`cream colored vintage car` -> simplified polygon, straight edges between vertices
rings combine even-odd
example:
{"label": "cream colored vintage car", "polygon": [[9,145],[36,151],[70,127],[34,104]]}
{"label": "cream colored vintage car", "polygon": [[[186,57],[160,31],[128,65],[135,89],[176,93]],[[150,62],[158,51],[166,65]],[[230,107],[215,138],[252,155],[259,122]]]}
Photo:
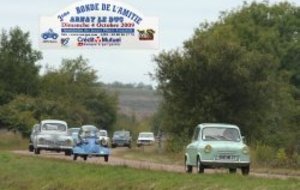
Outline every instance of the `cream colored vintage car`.
{"label": "cream colored vintage car", "polygon": [[43,150],[53,151],[60,152],[65,152],[65,155],[70,155],[72,154],[73,142],[72,135],[71,137],[68,133],[68,127],[66,122],[65,121],[57,120],[43,120],[38,124],[34,125],[30,138],[29,151],[31,151],[35,153],[36,154],[40,154],[40,151]]}

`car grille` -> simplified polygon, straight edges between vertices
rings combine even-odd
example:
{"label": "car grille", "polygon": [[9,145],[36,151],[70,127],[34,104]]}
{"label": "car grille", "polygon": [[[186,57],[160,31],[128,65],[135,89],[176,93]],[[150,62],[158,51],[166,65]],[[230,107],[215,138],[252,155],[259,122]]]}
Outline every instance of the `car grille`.
{"label": "car grille", "polygon": [[55,146],[71,146],[71,142],[69,140],[59,141],[47,140],[45,140],[39,143],[42,145]]}

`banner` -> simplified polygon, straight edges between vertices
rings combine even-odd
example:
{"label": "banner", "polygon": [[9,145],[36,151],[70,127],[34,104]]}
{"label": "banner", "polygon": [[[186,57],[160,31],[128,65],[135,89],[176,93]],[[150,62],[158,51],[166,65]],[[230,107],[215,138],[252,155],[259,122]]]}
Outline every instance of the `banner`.
{"label": "banner", "polygon": [[65,49],[72,48],[80,49],[87,48],[98,49],[109,48],[107,49],[116,48],[157,49],[159,46],[158,18],[154,17],[146,17],[141,13],[130,6],[118,1],[108,0],[84,0],[75,3],[59,12],[53,16],[49,17],[41,17],[40,22],[40,30],[39,43],[41,48]]}

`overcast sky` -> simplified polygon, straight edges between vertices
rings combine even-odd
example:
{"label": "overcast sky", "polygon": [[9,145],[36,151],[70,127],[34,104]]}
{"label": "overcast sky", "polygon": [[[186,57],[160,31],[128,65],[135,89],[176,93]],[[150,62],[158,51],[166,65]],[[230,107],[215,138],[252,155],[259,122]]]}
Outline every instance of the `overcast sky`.
{"label": "overcast sky", "polygon": [[[159,18],[160,47],[158,50],[130,50],[118,49],[76,50],[72,49],[64,50],[41,50],[38,45],[39,33],[39,20],[41,16],[51,16],[68,6],[77,1],[75,0],[53,0],[49,1],[41,0],[0,0],[0,28],[8,30],[12,27],[19,26],[22,30],[30,32],[33,48],[42,51],[44,59],[38,63],[43,67],[48,64],[57,68],[60,65],[62,58],[75,58],[80,55],[89,60],[90,66],[97,70],[100,82],[111,83],[115,81],[119,81],[125,83],[137,83],[142,82],[146,84],[151,84],[155,86],[156,82],[150,79],[147,73],[154,73],[156,64],[152,61],[153,57],[163,50],[170,50],[182,47],[182,42],[190,38],[193,34],[194,29],[198,27],[201,22],[208,21],[217,21],[220,11],[229,10],[242,6],[243,0],[209,0],[204,1],[200,0],[119,0],[130,5],[141,12],[146,16],[153,16]],[[300,0],[288,1],[294,3],[298,6],[300,5]],[[270,0],[271,4],[280,0]]]}

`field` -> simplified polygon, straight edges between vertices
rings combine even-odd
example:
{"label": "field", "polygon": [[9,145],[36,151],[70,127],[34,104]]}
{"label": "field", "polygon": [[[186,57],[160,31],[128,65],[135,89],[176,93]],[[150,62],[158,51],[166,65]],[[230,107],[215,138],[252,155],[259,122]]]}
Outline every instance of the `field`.
{"label": "field", "polygon": [[151,116],[153,113],[157,111],[161,98],[156,92],[156,91],[148,89],[132,88],[128,88],[106,87],[107,90],[112,93],[117,93],[119,97],[119,112],[126,115],[130,116],[134,113],[136,115],[137,119],[142,119],[142,118]]}
{"label": "field", "polygon": [[6,130],[0,130],[0,150],[5,150],[22,149],[26,149],[28,145],[29,140],[24,138],[19,134],[17,133],[9,132]]}
{"label": "field", "polygon": [[42,190],[54,190],[107,189],[113,190],[116,189],[135,189],[139,190],[148,189],[202,189],[219,190],[223,189],[238,190],[242,189],[261,190],[279,190],[283,189],[288,190],[296,190],[300,189],[300,181],[295,179],[284,180],[260,178],[250,176],[246,177],[240,175],[218,174],[210,174],[200,175],[194,174],[190,175],[186,174],[163,172],[159,171],[141,170],[129,168],[122,166],[118,166],[98,165],[80,162],[76,162],[36,157],[31,157],[16,155],[9,153],[2,152],[0,155],[0,189],[3,190]]}

